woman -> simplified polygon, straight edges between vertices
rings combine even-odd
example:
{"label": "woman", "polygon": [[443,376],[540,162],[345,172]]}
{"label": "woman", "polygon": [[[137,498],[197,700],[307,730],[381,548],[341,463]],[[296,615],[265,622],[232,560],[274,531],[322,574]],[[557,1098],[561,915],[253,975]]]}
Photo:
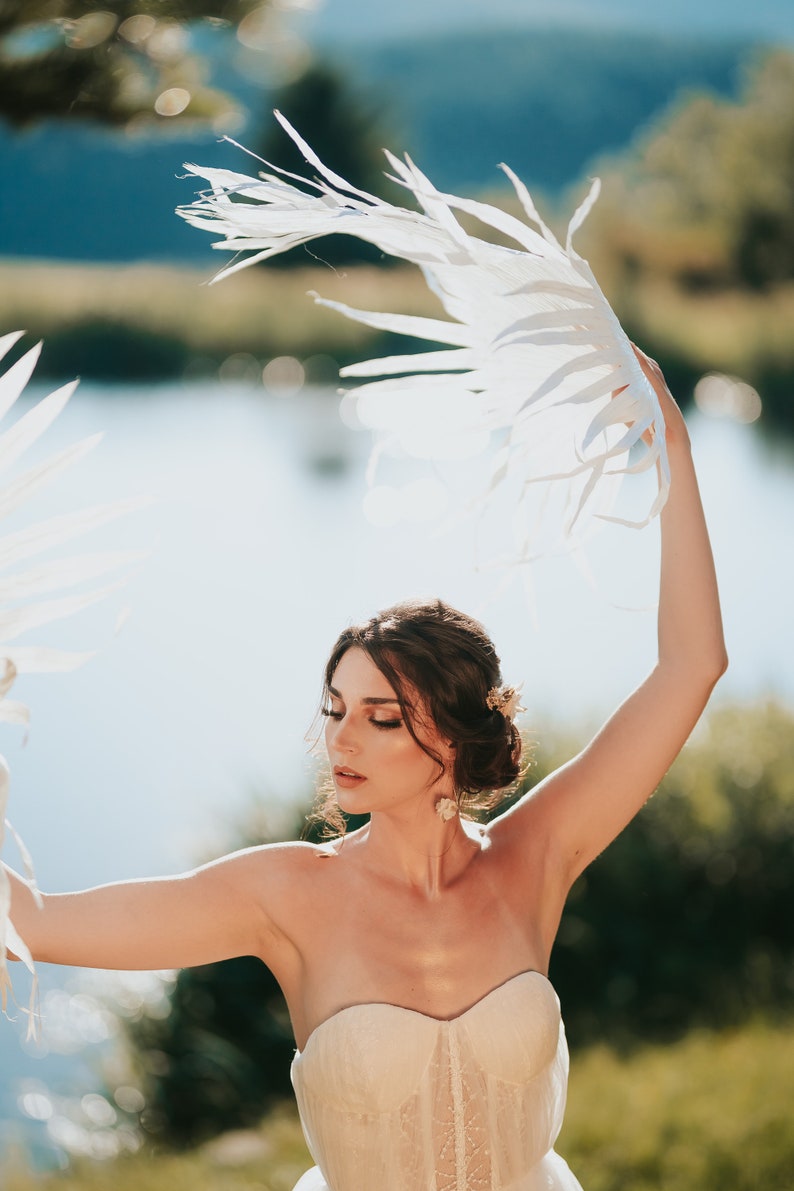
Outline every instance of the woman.
{"label": "woman", "polygon": [[250,848],[178,877],[115,884],[46,898],[41,911],[24,881],[12,873],[12,919],[37,960],[103,968],[156,969],[203,964],[241,955],[256,954],[272,969],[284,991],[299,1047],[292,1073],[307,1137],[318,1165],[299,1181],[300,1191],[485,1191],[571,1191],[580,1185],[552,1149],[562,1119],[567,1061],[558,1003],[545,974],[566,896],[574,881],[642,806],[686,741],[726,663],[714,567],[683,418],[656,364],[637,353],[664,411],[672,481],[663,516],[657,664],[584,750],[484,829],[460,817],[470,799],[511,782],[519,771],[520,742],[512,721],[515,691],[501,686],[498,658],[480,625],[440,603],[400,605],[341,635],[326,668],[325,739],[339,807],[372,815],[366,827],[325,846],[297,843]]}

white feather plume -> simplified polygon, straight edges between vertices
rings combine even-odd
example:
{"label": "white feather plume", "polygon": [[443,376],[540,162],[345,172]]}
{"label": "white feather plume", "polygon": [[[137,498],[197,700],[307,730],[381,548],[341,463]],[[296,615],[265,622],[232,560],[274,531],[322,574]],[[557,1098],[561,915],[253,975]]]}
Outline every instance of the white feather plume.
{"label": "white feather plume", "polygon": [[[285,118],[275,115],[318,175],[315,179],[298,178],[266,163],[268,171],[256,177],[192,165],[184,167],[210,185],[196,202],[178,211],[189,223],[223,237],[212,246],[233,253],[251,252],[222,270],[217,279],[321,236],[340,232],[373,243],[384,252],[419,265],[450,320],[357,310],[336,301],[316,300],[372,328],[423,338],[446,348],[361,362],[342,370],[343,377],[368,380],[354,391],[360,419],[409,453],[431,458],[453,450],[456,441],[493,442],[490,493],[508,485],[517,504],[518,548],[514,561],[526,561],[548,550],[576,549],[600,518],[642,527],[662,509],[670,481],[661,409],[628,340],[588,266],[571,242],[599,194],[598,180],[572,218],[564,247],[543,223],[524,184],[504,165],[528,220],[527,224],[491,205],[439,192],[411,160],[387,155],[395,180],[416,198],[420,212],[396,206],[355,188],[326,167]],[[614,516],[613,507],[622,475],[657,467],[658,480],[650,506],[632,520]],[[497,246],[467,233],[456,216],[459,211],[513,239],[517,248]],[[426,421],[443,422],[446,442],[441,450],[421,430]]]}
{"label": "white feather plume", "polygon": [[[0,721],[27,726],[30,718],[27,705],[8,696],[19,673],[64,672],[80,666],[93,654],[32,645],[16,645],[16,640],[23,633],[91,606],[120,585],[118,581],[73,594],[42,598],[103,577],[140,559],[140,552],[112,551],[89,553],[47,561],[19,570],[19,565],[144,503],[137,499],[120,501],[46,519],[0,536],[0,703]],[[5,472],[41,437],[63,409],[78,383],[72,382],[36,403],[0,434],[0,475]],[[102,436],[95,435],[59,452],[0,485],[0,518],[8,516],[94,447]],[[10,919],[10,883],[0,864],[0,1005],[5,1013],[11,983],[6,962],[9,951],[23,961],[33,975],[28,1033],[35,1029],[36,976],[31,952]],[[32,375],[41,350],[41,343],[28,351],[0,377],[0,420],[12,409]],[[16,841],[34,896],[38,897],[30,855],[5,816],[9,792],[9,770],[4,758],[0,755],[0,852],[7,830]],[[17,332],[0,337],[1,361],[23,333]]]}

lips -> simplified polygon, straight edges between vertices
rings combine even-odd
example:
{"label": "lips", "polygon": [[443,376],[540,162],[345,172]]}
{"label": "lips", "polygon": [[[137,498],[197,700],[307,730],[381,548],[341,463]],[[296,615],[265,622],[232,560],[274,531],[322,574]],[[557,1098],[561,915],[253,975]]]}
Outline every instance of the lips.
{"label": "lips", "polygon": [[358,786],[367,779],[364,776],[347,766],[335,766],[333,770],[334,781],[340,786],[344,788],[352,788]]}

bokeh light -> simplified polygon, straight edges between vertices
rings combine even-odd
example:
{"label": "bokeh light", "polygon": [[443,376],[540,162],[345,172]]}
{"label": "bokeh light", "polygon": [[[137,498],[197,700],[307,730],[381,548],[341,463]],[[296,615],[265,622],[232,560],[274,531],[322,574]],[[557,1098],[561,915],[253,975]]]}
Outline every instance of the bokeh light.
{"label": "bokeh light", "polygon": [[753,387],[737,378],[720,373],[713,372],[705,375],[698,381],[694,391],[694,399],[699,410],[708,416],[728,418],[741,423],[748,424],[756,421],[762,414],[762,402],[758,393]]}
{"label": "bokeh light", "polygon": [[87,13],[66,25],[65,39],[68,46],[74,49],[85,50],[94,48],[105,42],[115,33],[118,17],[111,12],[105,11],[96,11]]}
{"label": "bokeh light", "polygon": [[262,374],[262,380],[265,387],[270,393],[280,397],[289,397],[294,396],[303,388],[306,378],[306,373],[303,365],[297,358],[289,356],[281,356],[273,359],[264,367]]}
{"label": "bokeh light", "polygon": [[115,1089],[113,1096],[114,1100],[121,1110],[127,1113],[136,1114],[142,1112],[145,1106],[145,1098],[138,1088],[128,1085],[121,1085]]}
{"label": "bokeh light", "polygon": [[54,1110],[52,1101],[46,1090],[34,1090],[25,1092],[18,1097],[18,1104],[21,1111],[31,1119],[41,1121],[48,1121],[53,1115]]}
{"label": "bokeh light", "polygon": [[176,21],[170,20],[160,20],[146,39],[146,51],[149,57],[154,61],[161,64],[176,60],[186,51],[188,39],[188,34],[183,25]]}
{"label": "bokeh light", "polygon": [[267,50],[276,31],[277,27],[274,15],[269,5],[261,5],[244,16],[238,25],[236,36],[241,45],[254,50]]}
{"label": "bokeh light", "polygon": [[235,384],[257,384],[260,379],[260,363],[251,353],[243,352],[237,352],[227,357],[221,364],[218,370],[218,375],[221,382]]}
{"label": "bokeh light", "polygon": [[158,115],[166,117],[173,117],[181,114],[189,106],[191,99],[190,91],[181,87],[171,87],[160,93],[155,101],[154,108]]}
{"label": "bokeh light", "polygon": [[141,13],[132,16],[124,20],[119,27],[119,35],[133,45],[142,45],[153,33],[157,25],[155,18],[150,15]]}

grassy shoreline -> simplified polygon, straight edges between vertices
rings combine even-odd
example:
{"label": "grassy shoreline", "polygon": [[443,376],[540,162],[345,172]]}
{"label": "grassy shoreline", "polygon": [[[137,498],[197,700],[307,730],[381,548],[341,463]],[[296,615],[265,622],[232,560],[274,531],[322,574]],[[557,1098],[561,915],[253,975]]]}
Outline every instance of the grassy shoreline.
{"label": "grassy shoreline", "polygon": [[[110,382],[172,380],[183,376],[214,375],[229,356],[247,355],[260,365],[277,356],[330,357],[341,365],[364,356],[410,351],[426,344],[371,330],[313,302],[314,293],[356,308],[445,317],[436,298],[429,292],[418,269],[404,265],[386,267],[358,265],[336,269],[315,265],[292,269],[253,267],[212,285],[212,277],[229,259],[219,252],[215,269],[154,264],[81,264],[0,258],[0,332],[25,327],[31,337],[45,340],[38,376],[65,380],[75,375]],[[629,333],[660,361],[676,393],[686,405],[698,378],[706,371],[725,372],[755,385],[764,400],[764,425],[794,434],[794,343],[790,331],[794,318],[794,283],[758,293],[732,291],[684,292],[662,278],[643,277],[627,283],[611,275],[610,261],[597,262],[599,277]]]}
{"label": "grassy shoreline", "polygon": [[[437,315],[440,306],[428,292],[418,271],[409,267],[381,269],[364,265],[338,270],[317,266],[290,270],[249,268],[212,286],[213,271],[147,263],[131,265],[87,264],[0,260],[0,328],[8,330],[25,327],[31,336],[46,340],[39,375],[64,376],[74,371],[88,378],[97,375],[97,350],[104,336],[129,350],[119,352],[114,369],[112,359],[99,361],[102,379],[127,380],[127,365],[135,365],[134,347],[143,374],[155,379],[180,375],[191,361],[206,361],[208,370],[233,354],[248,353],[261,360],[286,355],[303,357],[325,353],[343,362],[366,353],[378,334],[312,301],[312,293],[365,309],[381,309]],[[219,254],[216,270],[229,262]],[[139,353],[151,356],[148,370]]]}

